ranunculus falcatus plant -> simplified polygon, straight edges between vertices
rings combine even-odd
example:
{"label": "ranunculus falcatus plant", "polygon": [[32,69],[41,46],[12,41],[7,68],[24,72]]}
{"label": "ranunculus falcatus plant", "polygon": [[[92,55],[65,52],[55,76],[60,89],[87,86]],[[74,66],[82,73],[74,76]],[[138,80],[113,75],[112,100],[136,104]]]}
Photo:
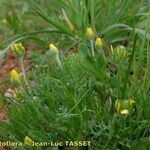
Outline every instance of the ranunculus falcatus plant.
{"label": "ranunculus falcatus plant", "polygon": [[[91,140],[91,146],[87,149],[121,149],[123,148],[128,149],[136,146],[136,142],[141,142],[142,149],[148,147],[142,143],[147,143],[147,138],[149,133],[148,128],[149,126],[147,113],[148,109],[146,105],[148,97],[147,92],[147,88],[139,88],[138,91],[127,89],[131,86],[135,89],[137,85],[131,85],[133,81],[132,77],[129,75],[130,82],[126,83],[124,98],[122,98],[123,87],[125,80],[125,75],[124,75],[127,71],[129,63],[128,59],[130,59],[131,55],[124,55],[125,49],[121,50],[116,47],[113,52],[117,54],[113,54],[110,48],[109,56],[106,52],[105,47],[101,47],[98,51],[96,43],[94,46],[94,56],[92,55],[93,48],[92,50],[90,42],[88,39],[79,44],[79,52],[58,60],[61,62],[61,68],[59,63],[50,63],[44,66],[37,66],[36,69],[31,70],[32,79],[28,84],[28,88],[22,91],[16,96],[16,101],[19,103],[13,103],[7,106],[7,114],[9,118],[9,122],[0,122],[0,136],[3,140],[20,141],[24,143],[24,149],[28,147],[34,149],[37,147],[30,147],[30,143],[33,141],[64,141],[68,140],[70,141]],[[54,48],[53,54],[58,54],[58,50],[53,44],[50,45],[50,49]],[[115,64],[116,72],[112,72],[110,65]],[[120,58],[116,63],[116,57],[114,61],[113,55]],[[127,62],[123,64],[124,56],[129,57],[125,59]],[[69,150],[76,148],[74,147],[64,147]],[[44,149],[49,147],[38,147],[38,149]],[[78,149],[85,149],[82,147],[78,147]],[[123,69],[118,71],[119,67]]]}
{"label": "ranunculus falcatus plant", "polygon": [[[21,86],[25,83],[20,82],[20,73],[16,70],[12,70],[11,75],[11,80],[15,80],[20,86],[16,85],[15,94],[11,103],[5,105],[8,118],[7,122],[0,122],[0,140],[5,141],[22,141],[24,146],[19,149],[58,149],[58,147],[31,147],[32,141],[70,141],[91,140],[91,147],[59,147],[59,149],[69,150],[82,149],[94,150],[117,149],[148,149],[150,109],[149,105],[150,89],[150,71],[149,32],[147,19],[149,19],[148,2],[137,0],[135,6],[135,1],[131,0],[65,0],[45,0],[40,3],[34,1],[30,2],[33,7],[36,16],[42,23],[36,30],[25,33],[21,35],[17,35],[9,41],[11,45],[21,40],[31,39],[39,44],[43,51],[33,52],[29,51],[28,55],[32,59],[36,58],[32,64],[26,78],[28,82],[27,86]],[[72,48],[78,52],[69,55],[63,53]],[[22,47],[19,43],[18,48],[15,46],[14,52],[20,55],[24,51],[17,51]],[[141,27],[140,23],[144,20],[145,24]],[[39,19],[39,15],[45,22]],[[9,46],[4,50],[8,50]]]}

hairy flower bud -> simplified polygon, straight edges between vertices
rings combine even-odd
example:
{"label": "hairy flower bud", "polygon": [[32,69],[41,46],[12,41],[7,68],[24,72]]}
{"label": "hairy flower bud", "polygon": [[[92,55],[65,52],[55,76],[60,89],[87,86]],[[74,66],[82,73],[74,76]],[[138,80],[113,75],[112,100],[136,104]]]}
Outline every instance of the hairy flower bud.
{"label": "hairy flower bud", "polygon": [[18,72],[14,69],[13,70],[12,69],[10,73],[11,79],[11,81],[15,81],[20,82],[20,76]]}
{"label": "hairy flower bud", "polygon": [[54,44],[50,44],[49,47],[49,51],[51,56],[55,56],[59,54],[59,50],[58,49]]}
{"label": "hairy flower bud", "polygon": [[13,44],[11,47],[12,50],[14,55],[17,57],[22,57],[23,56],[25,52],[25,47],[21,44],[23,43],[15,43],[17,44]]}
{"label": "hairy flower bud", "polygon": [[30,137],[26,136],[24,140],[24,144],[28,145],[32,145],[33,143],[32,139]]}
{"label": "hairy flower bud", "polygon": [[104,46],[103,45],[102,39],[101,38],[97,38],[95,42],[95,46],[100,47]]}
{"label": "hairy flower bud", "polygon": [[49,54],[53,57],[55,61],[58,65],[60,67],[62,67],[61,62],[59,56],[59,51],[57,47],[53,44],[50,44],[49,47]]}
{"label": "hairy flower bud", "polygon": [[86,37],[89,39],[93,39],[95,34],[94,33],[93,29],[91,27],[87,27],[86,32]]}

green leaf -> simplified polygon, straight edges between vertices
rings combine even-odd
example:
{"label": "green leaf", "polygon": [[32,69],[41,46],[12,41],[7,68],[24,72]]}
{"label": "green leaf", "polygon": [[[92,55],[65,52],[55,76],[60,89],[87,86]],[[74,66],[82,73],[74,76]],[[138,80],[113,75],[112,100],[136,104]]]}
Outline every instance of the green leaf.
{"label": "green leaf", "polygon": [[87,44],[82,44],[82,42],[79,46],[79,52],[81,55],[81,56],[85,57],[90,56],[90,49],[85,45]]}

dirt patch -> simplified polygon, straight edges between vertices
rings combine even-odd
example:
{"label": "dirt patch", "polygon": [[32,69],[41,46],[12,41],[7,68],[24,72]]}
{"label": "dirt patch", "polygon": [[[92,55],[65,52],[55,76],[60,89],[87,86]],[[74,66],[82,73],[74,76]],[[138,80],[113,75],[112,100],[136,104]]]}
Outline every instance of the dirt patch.
{"label": "dirt patch", "polygon": [[4,109],[5,108],[0,107],[0,120],[7,121],[8,119],[6,116]]}
{"label": "dirt patch", "polygon": [[0,150],[7,150],[5,148],[0,146]]}

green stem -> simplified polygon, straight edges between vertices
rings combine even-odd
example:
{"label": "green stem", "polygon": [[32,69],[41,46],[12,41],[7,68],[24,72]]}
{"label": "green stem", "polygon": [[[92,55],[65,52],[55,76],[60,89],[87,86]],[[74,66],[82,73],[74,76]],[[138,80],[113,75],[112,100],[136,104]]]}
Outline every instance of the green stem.
{"label": "green stem", "polygon": [[122,94],[122,98],[123,100],[125,95],[127,83],[130,72],[131,67],[134,56],[136,45],[136,43],[138,35],[136,34],[134,39],[134,43],[132,51],[131,56],[129,60],[129,63],[127,71],[125,78],[125,80]]}
{"label": "green stem", "polygon": [[28,84],[25,72],[24,64],[23,59],[23,57],[21,57],[20,60],[21,69],[23,76],[23,78],[26,84]]}
{"label": "green stem", "polygon": [[94,49],[94,45],[93,40],[90,40],[91,47],[92,53],[93,58],[95,55]]}
{"label": "green stem", "polygon": [[55,60],[56,58],[56,62],[61,69],[62,67],[62,66],[59,56],[60,55],[56,55],[56,56]]}

